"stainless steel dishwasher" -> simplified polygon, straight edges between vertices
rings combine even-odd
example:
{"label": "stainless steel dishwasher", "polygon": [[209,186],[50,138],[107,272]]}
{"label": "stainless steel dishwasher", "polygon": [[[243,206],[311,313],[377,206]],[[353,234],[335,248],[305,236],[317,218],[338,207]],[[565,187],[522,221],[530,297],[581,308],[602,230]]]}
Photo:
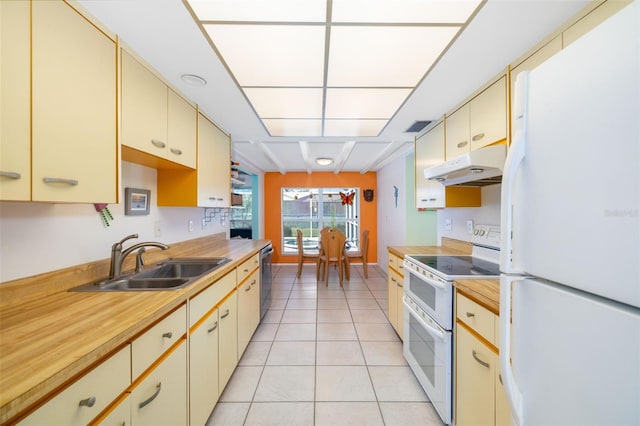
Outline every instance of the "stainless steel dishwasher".
{"label": "stainless steel dishwasher", "polygon": [[260,319],[262,320],[271,303],[272,266],[272,260],[273,248],[271,244],[269,244],[260,251],[260,265],[261,271],[260,294],[261,301],[260,314]]}

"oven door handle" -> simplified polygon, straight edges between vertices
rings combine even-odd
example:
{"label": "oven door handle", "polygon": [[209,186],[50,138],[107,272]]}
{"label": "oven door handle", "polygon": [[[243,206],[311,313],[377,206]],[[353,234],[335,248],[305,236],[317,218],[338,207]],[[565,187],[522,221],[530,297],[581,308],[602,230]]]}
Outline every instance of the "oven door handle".
{"label": "oven door handle", "polygon": [[447,284],[428,278],[428,277],[418,273],[413,270],[409,268],[404,268],[407,269],[412,274],[422,281],[423,281],[430,285],[439,289],[445,289]]}
{"label": "oven door handle", "polygon": [[[434,327],[423,320],[419,315],[415,315],[415,317],[418,321],[426,330],[431,336],[443,342],[446,342],[446,334],[439,329]],[[403,303],[408,310],[409,310],[409,314],[415,313],[414,308],[407,303],[406,300],[403,300]]]}

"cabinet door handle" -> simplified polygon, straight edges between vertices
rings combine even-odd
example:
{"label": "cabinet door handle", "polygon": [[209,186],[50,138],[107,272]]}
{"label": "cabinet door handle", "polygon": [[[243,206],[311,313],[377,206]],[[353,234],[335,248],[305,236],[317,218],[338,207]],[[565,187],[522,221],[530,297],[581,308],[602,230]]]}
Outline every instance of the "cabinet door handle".
{"label": "cabinet door handle", "polygon": [[218,325],[218,321],[215,321],[215,322],[211,328],[207,329],[207,332],[210,333],[217,329]]}
{"label": "cabinet door handle", "polygon": [[391,279],[392,282],[397,283],[397,281],[393,276]]}
{"label": "cabinet door handle", "polygon": [[399,282],[397,282],[397,286],[400,288],[403,288],[403,285]]}
{"label": "cabinet door handle", "polygon": [[226,318],[229,314],[230,312],[228,308],[225,313],[221,315],[221,319],[222,319]]}
{"label": "cabinet door handle", "polygon": [[466,146],[468,143],[468,141],[464,140],[466,141],[463,141],[457,144],[458,149],[459,148],[462,148]]}
{"label": "cabinet door handle", "polygon": [[477,141],[482,139],[485,135],[484,133],[481,133],[477,134],[472,137],[472,141]]}
{"label": "cabinet door handle", "polygon": [[79,402],[79,406],[93,407],[96,401],[96,397],[95,396],[91,396],[91,397],[84,399]]}
{"label": "cabinet door handle", "polygon": [[182,151],[180,149],[174,148],[170,148],[170,150],[173,154],[178,155],[182,155]]}
{"label": "cabinet door handle", "polygon": [[466,312],[466,317],[471,318],[471,317],[475,317],[475,313],[471,312]]}
{"label": "cabinet door handle", "polygon": [[166,333],[162,334],[162,337],[165,338],[171,339],[172,337],[172,332],[170,331],[168,332],[164,332]]}
{"label": "cabinet door handle", "polygon": [[247,286],[245,289],[245,293],[246,292],[251,290],[251,286]]}
{"label": "cabinet door handle", "polygon": [[159,148],[165,148],[166,146],[166,144],[160,140],[152,139],[151,142],[153,145]]}
{"label": "cabinet door handle", "polygon": [[21,178],[21,174],[17,172],[1,171],[0,172],[0,176],[16,180]]}
{"label": "cabinet door handle", "polygon": [[161,390],[161,382],[156,383],[156,389],[154,393],[148,399],[144,401],[139,404],[139,409],[141,409],[152,402],[159,394]]}
{"label": "cabinet door handle", "polygon": [[499,376],[498,376],[500,384],[502,385],[503,383],[502,378],[500,373]]}
{"label": "cabinet door handle", "polygon": [[44,183],[58,183],[67,184],[69,185],[74,186],[78,185],[79,181],[74,179],[61,178],[49,177],[44,177],[43,180]]}
{"label": "cabinet door handle", "polygon": [[473,358],[480,364],[485,367],[488,368],[490,368],[490,364],[486,362],[481,360],[477,355],[477,353],[474,349],[472,352],[472,354]]}
{"label": "cabinet door handle", "polygon": [[253,280],[250,285],[252,286],[256,284],[256,280]]}

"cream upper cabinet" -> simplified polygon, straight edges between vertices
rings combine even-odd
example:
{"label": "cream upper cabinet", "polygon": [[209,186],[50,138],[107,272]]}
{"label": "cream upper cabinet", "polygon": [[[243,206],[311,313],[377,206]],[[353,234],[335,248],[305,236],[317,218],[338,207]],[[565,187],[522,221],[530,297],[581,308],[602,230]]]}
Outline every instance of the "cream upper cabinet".
{"label": "cream upper cabinet", "polygon": [[493,143],[507,138],[507,93],[506,76],[503,76],[473,99],[469,102],[469,111],[470,149],[474,150]]}
{"label": "cream upper cabinet", "polygon": [[30,197],[31,168],[30,161],[30,3],[26,1],[0,1],[0,90],[1,94],[0,99],[0,200],[29,201]]}
{"label": "cream upper cabinet", "polygon": [[95,417],[123,392],[127,389],[131,382],[130,371],[130,360],[131,350],[129,344],[99,365],[27,417],[18,424],[23,425],[85,425]]}
{"label": "cream upper cabinet", "polygon": [[197,169],[198,177],[198,206],[205,207],[230,207],[231,182],[230,178],[231,144],[230,137],[219,128],[202,115],[198,116],[198,165]]}
{"label": "cream upper cabinet", "polygon": [[122,48],[121,60],[122,69],[122,144],[164,158],[166,154],[168,144],[167,131],[167,86],[147,68]]}
{"label": "cream upper cabinet", "polygon": [[32,15],[32,200],[58,202],[116,202],[118,194],[117,175],[117,129],[116,120],[117,98],[116,62],[117,52],[116,43],[64,2],[60,1],[36,1],[31,3]]}
{"label": "cream upper cabinet", "polygon": [[446,157],[447,161],[465,154],[471,151],[507,138],[507,93],[506,76],[503,76],[481,92],[467,103],[445,118],[446,128]]}
{"label": "cream upper cabinet", "polygon": [[166,154],[168,160],[176,162],[192,168],[196,168],[196,139],[197,111],[193,106],[172,90],[168,88],[168,109],[167,136],[169,143],[168,150]]}
{"label": "cream upper cabinet", "polygon": [[445,120],[446,126],[446,160],[449,160],[458,157],[467,153],[470,151],[469,118],[469,104],[467,103],[461,107],[450,115],[447,115]]}
{"label": "cream upper cabinet", "polygon": [[415,143],[415,204],[416,208],[441,208],[445,207],[445,191],[443,185],[439,183],[425,179],[424,172],[426,168],[434,166],[444,162],[445,156],[445,140],[444,123],[441,122],[422,135],[416,138]]}
{"label": "cream upper cabinet", "polygon": [[122,50],[122,144],[133,149],[192,168],[196,167],[196,109],[145,66],[124,49]]}

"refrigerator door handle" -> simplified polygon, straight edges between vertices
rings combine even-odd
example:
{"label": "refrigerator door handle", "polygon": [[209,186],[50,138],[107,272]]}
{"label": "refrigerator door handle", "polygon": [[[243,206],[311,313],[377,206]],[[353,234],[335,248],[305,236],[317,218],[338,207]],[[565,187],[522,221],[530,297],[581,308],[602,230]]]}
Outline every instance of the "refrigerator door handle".
{"label": "refrigerator door handle", "polygon": [[512,312],[511,299],[512,294],[511,287],[512,283],[526,279],[527,277],[503,275],[500,276],[500,338],[499,357],[502,382],[511,408],[513,419],[517,425],[521,425],[523,409],[522,394],[517,385],[511,364],[511,317],[510,313]]}
{"label": "refrigerator door handle", "polygon": [[518,270],[518,266],[513,264],[512,244],[513,236],[513,191],[515,176],[525,156],[526,138],[526,121],[528,94],[528,72],[521,72],[517,77],[515,88],[515,94],[513,114],[513,130],[514,138],[509,149],[504,168],[502,181],[501,196],[501,221],[502,225],[501,238],[501,261],[500,270],[504,273],[520,273],[523,271]]}

